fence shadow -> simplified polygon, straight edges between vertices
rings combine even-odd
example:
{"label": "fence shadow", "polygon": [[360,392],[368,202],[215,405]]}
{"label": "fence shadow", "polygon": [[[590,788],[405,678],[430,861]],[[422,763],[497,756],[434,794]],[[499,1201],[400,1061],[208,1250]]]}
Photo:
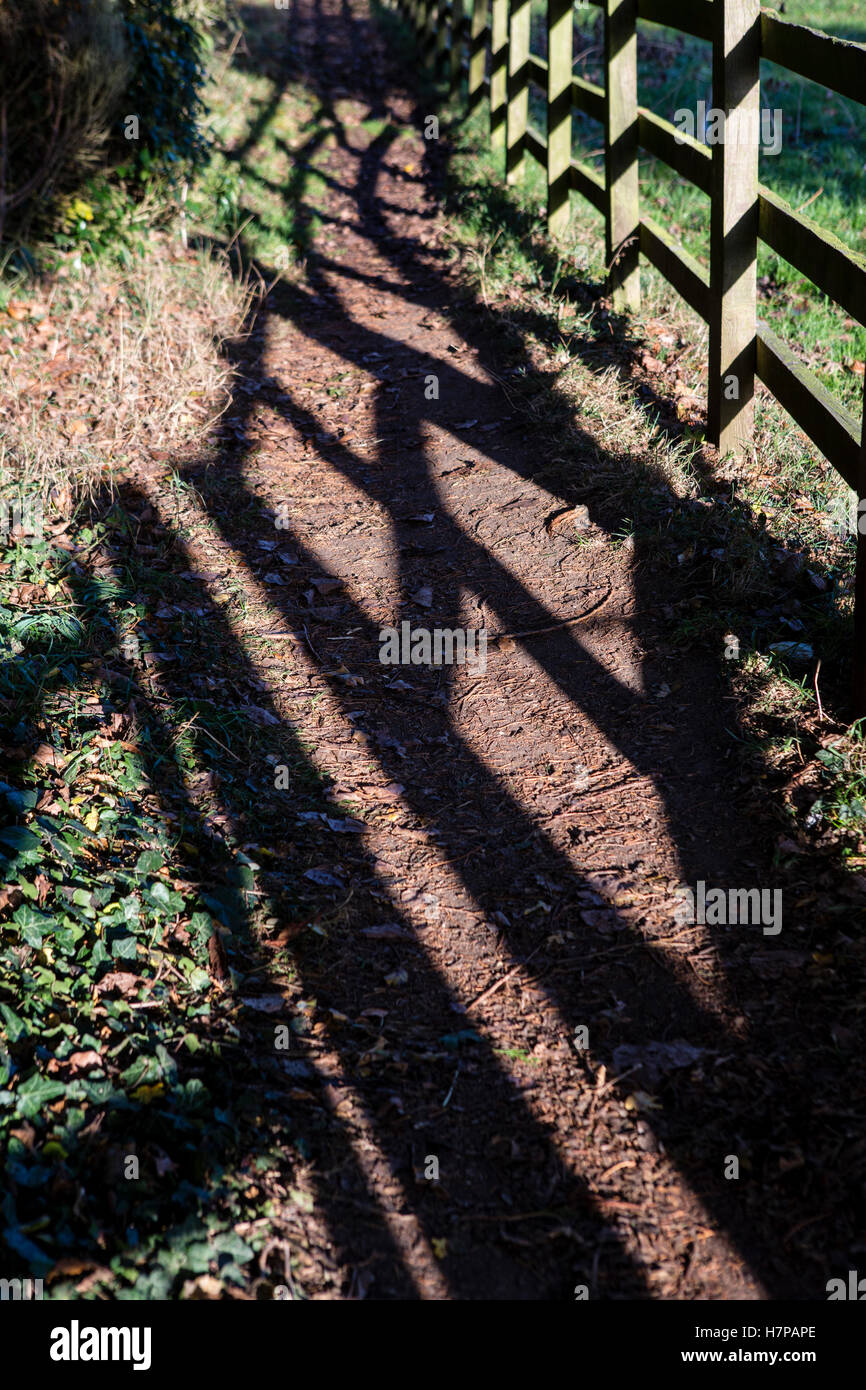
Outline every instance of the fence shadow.
{"label": "fence shadow", "polygon": [[[745,1001],[738,1034],[724,1021],[673,965],[661,971],[651,946],[636,942],[626,968],[597,965],[604,947],[588,942],[582,964],[600,974],[598,1001],[612,994],[624,1003],[623,1018],[594,1055],[614,1074],[616,1046],[644,1046],[671,1028],[727,1064],[711,1078],[678,1090],[651,1124],[693,1190],[736,1244],[771,1295],[820,1296],[826,1262],[844,1243],[848,1182],[822,1163],[832,1148],[830,1125],[820,1139],[798,1059],[802,1026],[821,1039],[825,1065],[836,1052],[826,1030],[830,993],[817,980],[799,981],[786,1009],[775,1000],[750,1000],[757,985],[748,963],[755,947],[713,932],[714,955],[729,1001]],[[677,674],[696,697],[669,738],[646,737],[644,701],[608,676],[573,634],[560,634],[524,644],[576,709],[652,781],[663,800],[685,880],[735,885],[745,874],[753,882],[778,885],[785,874],[755,840],[755,825],[742,816],[726,762],[724,688],[712,663],[684,657]],[[292,321],[305,336],[358,367],[377,354],[439,376],[440,397],[459,415],[466,402],[481,421],[502,412],[499,388],[467,380],[457,365],[397,343],[351,319],[340,307],[337,276],[379,287],[402,275],[404,298],[450,316],[494,380],[499,362],[483,305],[456,305],[452,281],[436,280],[434,256],[411,234],[391,225],[376,188],[382,173],[390,171],[388,128],[360,155],[353,202],[370,246],[392,271],[349,269],[316,253],[307,262],[310,291],[278,287],[262,312]],[[472,791],[472,812],[439,816],[420,787],[406,786],[405,804],[434,826],[472,901],[489,917],[501,908],[503,875],[528,874],[526,845],[531,844],[533,874],[560,887],[563,917],[577,913],[586,884],[458,732],[445,711],[424,718],[431,737],[446,737]],[[444,515],[425,447],[424,422],[436,415],[418,396],[401,409],[401,454],[416,461],[411,486],[412,508],[438,516],[432,539],[451,557],[460,580],[437,578],[442,613],[458,612],[462,584],[483,594],[503,630],[517,611],[528,628],[547,625],[556,617],[464,529]],[[337,441],[315,444],[321,461],[342,474],[389,517],[404,598],[395,625],[417,613],[410,597],[419,577],[411,558],[416,537],[392,475]],[[386,735],[376,756],[389,779],[406,779],[405,765],[396,751],[414,718],[399,698],[376,699],[375,719]],[[238,457],[219,481],[222,497],[230,490],[236,506],[212,511],[223,534],[240,553],[250,554],[249,542],[230,521],[250,499]],[[637,641],[651,651],[658,630],[642,617],[658,600],[658,579],[637,546],[634,568]],[[590,994],[539,969],[536,976],[569,1031],[586,1020]],[[281,381],[259,377],[272,407],[309,440],[318,437],[317,420]],[[348,606],[343,658],[349,669],[358,669],[375,648],[376,632],[360,608]],[[523,449],[487,450],[518,477],[533,478],[549,427],[541,424]],[[726,1182],[716,1158],[735,1117],[736,1139],[725,1152],[747,1150],[750,1176],[747,1192]],[[601,473],[629,472],[628,461],[605,453],[596,438],[576,427],[575,440]],[[317,100],[344,149],[351,146],[328,98],[330,74],[325,66],[314,71]],[[368,26],[345,6],[340,17],[347,51],[365,51]],[[537,931],[511,925],[503,935],[515,962],[538,947]],[[612,534],[624,518],[590,491],[573,491],[588,502],[594,520]],[[487,854],[465,856],[482,806],[487,826]],[[826,916],[819,924],[796,923],[797,946],[807,946],[829,928]],[[303,565],[322,575],[322,560],[307,552],[300,534],[286,532]],[[348,717],[359,698],[331,677],[329,689]],[[561,419],[563,404],[549,386],[540,418]],[[730,517],[731,530],[760,533],[756,520],[743,511]],[[696,766],[713,800],[696,803],[691,774]],[[366,79],[355,92],[382,111],[374,80]],[[433,787],[447,804],[451,773],[443,766]],[[300,635],[297,610],[287,601],[283,620]],[[391,422],[383,401],[375,433],[387,434]],[[797,1241],[799,1214],[809,1211],[810,1233]],[[240,375],[253,366],[242,349],[234,359]],[[750,1102],[743,1093],[759,1071],[761,1087]],[[512,314],[510,330],[522,335],[530,325]],[[471,446],[472,436],[450,425],[455,439]],[[419,129],[427,108],[418,104],[412,122]],[[773,1107],[773,1133],[767,1127],[767,1105]],[[792,1157],[777,1173],[778,1154]]]}
{"label": "fence shadow", "polygon": [[[128,573],[123,598],[145,594],[148,624],[181,581],[191,613],[151,688],[114,656],[118,707],[128,708],[145,755],[149,794],[182,826],[190,879],[209,888],[217,924],[211,1015],[188,1024],[204,1045],[166,1076],[166,1095],[134,1110],[120,1104],[70,1148],[55,1176],[57,1197],[82,1182],[72,1238],[86,1251],[102,1250],[92,1231],[112,1232],[111,1253],[125,1247],[119,1227],[129,1217],[171,1247],[238,1173],[245,1181],[266,1157],[276,1171],[274,1231],[295,1249],[306,1228],[284,1192],[301,1181],[314,1199],[318,1240],[354,1274],[339,1296],[567,1299],[580,1282],[596,1297],[653,1297],[639,1243],[611,1205],[587,1189],[578,1157],[538,1115],[487,1036],[469,1027],[448,970],[398,900],[400,887],[360,838],[327,835],[314,815],[332,812],[331,786],[263,683],[259,666],[197,570],[183,527],[166,525],[167,565],[155,578],[132,529],[119,532],[113,558]],[[347,685],[328,660],[302,591],[311,579],[345,582],[290,521],[279,541],[294,553],[293,583],[268,591],[284,630],[310,655],[337,729],[366,733],[365,745],[411,818],[437,846],[477,911],[478,925],[451,933],[463,965],[486,974],[496,956],[521,967],[568,1035],[588,1024],[592,1062],[574,1053],[575,1086],[589,1094],[603,1065],[622,1104],[631,1092],[616,1050],[679,1038],[704,1051],[701,1067],[657,1086],[656,1105],[641,1121],[769,1297],[823,1298],[825,1279],[846,1269],[857,1236],[863,1153],[840,1137],[840,1110],[820,1099],[841,1058],[827,1026],[841,995],[823,976],[792,979],[787,999],[761,990],[749,965],[755,946],[708,927],[716,978],[712,988],[641,937],[627,915],[610,905],[611,936],[581,930],[576,956],[564,960],[547,945],[551,926],[575,927],[594,890],[576,851],[567,855],[459,728],[449,672],[413,670],[414,692]],[[360,5],[314,0],[293,10],[294,72],[306,72],[320,112],[306,155],[330,132],[358,168],[340,190],[353,201],[352,231],[369,243],[369,265],[348,267],[308,249],[308,289],[277,285],[251,316],[249,336],[228,347],[236,387],[219,461],[177,459],[177,474],[242,575],[260,574],[261,540],[274,524],[250,476],[254,400],[308,439],[322,470],[344,479],[385,517],[402,598],[393,624],[418,616],[412,593],[434,564],[439,611],[456,616],[465,590],[486,602],[500,629],[546,627],[557,617],[479,537],[444,511],[425,426],[442,421],[420,390],[402,400],[399,478],[382,451],[364,456],[323,430],[292,384],[265,371],[262,341],[282,322],[349,364],[367,369],[373,353],[437,377],[456,441],[473,445],[462,408],[485,423],[502,415],[501,350],[484,304],[456,298],[439,250],[422,244],[395,196],[378,193],[383,174],[416,197],[443,176],[435,155],[419,177],[399,168],[391,149],[413,98]],[[683,656],[676,672],[689,696],[676,729],[648,729],[646,698],[609,673],[574,629],[520,643],[586,726],[592,726],[656,788],[686,883],[790,885],[761,844],[766,827],[740,806],[727,761],[725,687],[711,661]],[[352,319],[342,300],[347,285],[386,288],[447,317],[475,350],[486,380]],[[544,409],[486,452],[517,479],[535,478],[549,448],[550,423],[572,416],[570,405],[535,372]],[[378,628],[361,604],[342,597],[340,661],[348,671],[377,668]],[[636,544],[632,635],[652,653],[660,578]],[[274,1050],[274,1026],[306,1016],[297,1006],[267,1014],[237,1001],[290,993],[289,978],[314,1005],[315,1027],[296,1030],[288,1054]],[[365,100],[388,124],[360,155],[333,108],[333,87]],[[175,1164],[133,1202],[105,1167],[130,1150]],[[555,484],[565,501],[586,501],[596,525],[613,536],[625,513],[565,467]],[[233,700],[265,711],[264,731],[229,744],[208,672]],[[267,854],[257,884],[277,910],[269,926],[237,870],[250,823]],[[94,503],[95,518],[116,507],[127,520],[158,504],[159,483],[141,479]],[[605,476],[631,477],[632,467],[576,421],[571,444]],[[27,1227],[44,1216],[46,1194],[24,1182],[12,1186],[15,1226]],[[544,325],[521,312],[510,317],[516,357],[532,370],[525,337]],[[177,765],[175,729],[193,712],[194,769]],[[178,1099],[193,1079],[213,1098],[208,1115],[188,1113]],[[794,923],[799,949],[830,943],[830,924]],[[299,225],[312,214],[299,162],[288,191]],[[256,10],[248,12],[250,65],[271,47]],[[284,1280],[282,1248],[263,1257],[262,1294]],[[548,926],[527,915],[542,886],[556,904]],[[394,417],[382,391],[376,397],[376,435],[389,435]],[[325,861],[339,887],[309,888],[305,873]],[[289,791],[275,792],[272,755],[293,768]],[[410,513],[436,516],[422,554]],[[326,932],[294,934],[275,951],[280,932],[318,918]],[[725,1182],[723,1158],[743,1155],[745,1180]],[[381,976],[406,969],[406,992],[381,991]],[[430,1153],[441,1161],[438,1184],[418,1173]],[[634,1157],[636,1132],[624,1121],[622,1156]],[[247,171],[255,155],[253,132],[236,156]],[[695,1243],[683,1249],[683,1282],[698,1254]],[[211,778],[206,802],[193,791],[197,773]],[[662,671],[649,656],[642,676],[648,688]],[[842,1003],[853,1009],[858,982],[852,972]],[[279,106],[281,79],[272,68],[272,112]],[[392,935],[365,936],[386,914]],[[752,517],[736,514],[731,526],[755,530]],[[151,1296],[178,1296],[171,1278]],[[510,1221],[533,1216],[523,1236]]]}

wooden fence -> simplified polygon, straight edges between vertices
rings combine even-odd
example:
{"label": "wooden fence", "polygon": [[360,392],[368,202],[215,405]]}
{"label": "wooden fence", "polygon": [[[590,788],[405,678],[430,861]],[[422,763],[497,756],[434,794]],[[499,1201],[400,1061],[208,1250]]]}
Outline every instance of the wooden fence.
{"label": "wooden fence", "polygon": [[[568,226],[570,192],[581,194],[604,216],[609,292],[617,309],[640,308],[639,256],[651,262],[709,326],[708,435],[723,453],[740,453],[752,440],[755,379],[759,378],[861,499],[866,497],[866,400],[860,421],[837,401],[757,315],[757,249],[762,240],[860,323],[866,326],[866,260],[761,184],[758,177],[760,60],[769,60],[859,103],[866,103],[866,47],[782,19],[753,0],[577,0],[580,9],[600,8],[604,23],[605,87],[573,75],[574,0],[547,0],[547,59],[530,51],[530,0],[395,0],[455,88],[467,74],[470,108],[488,97],[491,147],[502,152],[506,180],[520,180],[528,156],[546,169],[548,231],[555,238]],[[712,45],[712,106],[725,114],[725,139],[710,146],[690,137],[637,101],[637,20],[672,27]],[[711,240],[709,271],[641,209],[638,182],[638,151],[650,153],[709,195]],[[855,705],[857,715],[866,715],[866,537],[859,530],[855,600]],[[605,156],[603,174],[572,157],[572,113],[577,108],[603,127]],[[529,85],[540,88],[546,98],[547,136],[529,124]]]}

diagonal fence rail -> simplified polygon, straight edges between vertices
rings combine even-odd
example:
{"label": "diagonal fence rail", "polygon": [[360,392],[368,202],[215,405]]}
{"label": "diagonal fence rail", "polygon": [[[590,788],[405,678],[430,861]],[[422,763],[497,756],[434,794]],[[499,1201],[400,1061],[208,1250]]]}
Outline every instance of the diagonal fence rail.
{"label": "diagonal fence rail", "polygon": [[[768,60],[861,104],[866,104],[866,46],[783,20],[754,0],[577,0],[581,8],[599,8],[603,13],[605,86],[574,76],[572,55],[575,0],[546,0],[547,59],[530,51],[530,0],[394,0],[456,88],[467,75],[470,110],[488,99],[491,147],[502,153],[506,181],[520,180],[528,157],[546,169],[548,232],[556,238],[568,227],[571,192],[581,195],[604,216],[608,289],[615,308],[634,311],[640,308],[639,257],[647,259],[707,323],[709,338],[707,417],[709,438],[723,454],[742,452],[752,440],[756,377],[765,385],[858,496],[857,571],[855,590],[854,713],[866,716],[866,533],[866,500],[866,422],[866,400],[859,420],[834,397],[757,315],[757,253],[761,240],[861,324],[866,326],[866,259],[761,184],[758,175],[760,61]],[[639,20],[675,28],[712,46],[713,110],[722,113],[724,136],[710,147],[637,102],[637,24]],[[655,156],[710,197],[710,264],[708,270],[641,208],[638,180],[639,151]],[[576,109],[601,124],[604,141],[603,174],[572,156],[572,114]],[[540,88],[546,100],[547,135],[529,124],[529,85]]]}

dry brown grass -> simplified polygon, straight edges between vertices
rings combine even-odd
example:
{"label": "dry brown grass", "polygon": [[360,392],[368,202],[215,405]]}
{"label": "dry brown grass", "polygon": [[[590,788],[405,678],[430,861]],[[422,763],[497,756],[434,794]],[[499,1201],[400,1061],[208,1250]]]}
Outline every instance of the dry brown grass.
{"label": "dry brown grass", "polygon": [[108,478],[116,465],[140,459],[152,451],[184,450],[203,439],[228,403],[231,369],[220,349],[226,340],[241,333],[258,288],[247,279],[238,279],[222,253],[184,251],[161,236],[151,238],[144,255],[127,271],[105,265],[83,268],[71,257],[55,277],[18,295],[0,315],[0,369],[5,383],[0,403],[0,482],[44,491],[62,479],[77,488]]}

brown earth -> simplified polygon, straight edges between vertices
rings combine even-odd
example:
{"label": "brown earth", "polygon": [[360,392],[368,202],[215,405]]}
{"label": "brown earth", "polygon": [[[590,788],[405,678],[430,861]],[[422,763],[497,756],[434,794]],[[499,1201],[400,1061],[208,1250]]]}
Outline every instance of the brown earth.
{"label": "brown earth", "polygon": [[[244,993],[266,1002],[288,979],[297,982],[317,1022],[281,1066],[287,1105],[308,1146],[311,1208],[286,1201],[282,1229],[308,1297],[571,1299],[580,1284],[596,1299],[823,1298],[826,1279],[856,1265],[863,1145],[840,1073],[852,1064],[853,1034],[834,1040],[838,983],[809,962],[843,925],[812,917],[806,870],[774,867],[775,828],[731,757],[731,712],[715,663],[667,646],[663,608],[673,595],[634,546],[615,544],[617,500],[556,475],[558,432],[508,384],[528,361],[495,309],[475,299],[448,253],[441,181],[448,149],[423,139],[423,115],[364,0],[298,0],[292,54],[270,51],[269,74],[304,75],[320,108],[313,137],[295,156],[297,171],[329,134],[326,197],[301,279],[273,287],[231,355],[237,382],[215,465],[192,459],[182,472],[197,491],[180,504],[150,469],[124,485],[128,505],[147,500],[177,533],[176,566],[206,618],[181,672],[159,675],[162,696],[227,686],[253,699],[273,737],[274,763],[293,763],[289,788],[274,795],[283,825],[255,842],[266,870],[300,882],[320,936],[289,920],[267,926]],[[776,938],[755,925],[715,927],[677,922],[675,889],[702,880],[711,886],[785,888],[784,931]],[[380,629],[412,627],[486,629],[488,667],[381,664]],[[242,793],[225,794],[212,821],[242,834],[252,810]],[[603,429],[576,421],[588,458],[609,467]],[[218,596],[235,582],[247,596],[242,618],[229,619]],[[258,1034],[262,1069],[272,1065],[271,1033]],[[373,138],[361,122],[388,121]]]}

